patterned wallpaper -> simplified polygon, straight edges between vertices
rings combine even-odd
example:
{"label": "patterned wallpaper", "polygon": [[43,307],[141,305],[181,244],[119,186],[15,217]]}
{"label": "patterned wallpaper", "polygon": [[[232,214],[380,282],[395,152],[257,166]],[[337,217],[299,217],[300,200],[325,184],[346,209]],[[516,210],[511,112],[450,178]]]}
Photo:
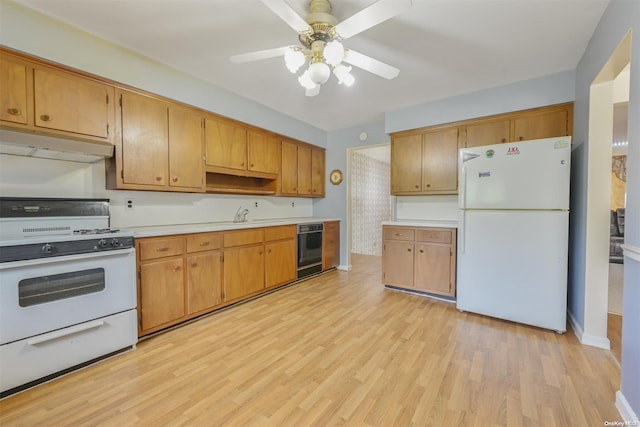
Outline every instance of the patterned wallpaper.
{"label": "patterned wallpaper", "polygon": [[355,253],[382,256],[382,221],[390,220],[391,212],[390,179],[390,167],[389,163],[374,159],[356,151],[351,153],[350,163],[351,180],[351,199],[352,221],[351,251]]}

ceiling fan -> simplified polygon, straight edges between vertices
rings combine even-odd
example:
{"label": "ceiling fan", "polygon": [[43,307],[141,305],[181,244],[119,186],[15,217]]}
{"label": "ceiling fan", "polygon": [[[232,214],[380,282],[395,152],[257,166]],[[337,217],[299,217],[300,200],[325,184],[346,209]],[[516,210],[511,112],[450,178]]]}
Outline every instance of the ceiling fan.
{"label": "ceiling fan", "polygon": [[411,6],[411,0],[380,0],[341,22],[331,14],[332,8],[330,0],[310,0],[309,13],[303,20],[284,0],[261,0],[264,4],[297,32],[300,45],[292,45],[231,56],[230,60],[235,63],[242,63],[282,56],[289,71],[295,74],[308,60],[309,66],[298,78],[299,83],[306,89],[305,96],[315,96],[319,94],[321,85],[329,79],[332,71],[340,84],[351,86],[355,80],[350,73],[352,68],[349,64],[387,79],[394,79],[399,73],[398,69],[368,56],[344,47],[341,42],[399,14]]}

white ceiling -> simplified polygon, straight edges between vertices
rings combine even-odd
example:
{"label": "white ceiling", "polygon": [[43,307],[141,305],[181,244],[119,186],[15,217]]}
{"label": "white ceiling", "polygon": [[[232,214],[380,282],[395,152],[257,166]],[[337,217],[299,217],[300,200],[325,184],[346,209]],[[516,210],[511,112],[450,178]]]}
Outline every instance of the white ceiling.
{"label": "white ceiling", "polygon": [[[339,85],[333,76],[322,88],[319,96],[306,98],[295,76],[286,71],[282,58],[273,58],[254,63],[234,64],[227,59],[232,55],[297,43],[297,34],[258,0],[18,0],[18,2],[94,34],[321,129],[329,131],[382,120],[384,112],[447,97],[575,69],[608,2],[604,0],[414,0],[412,8],[402,14],[345,41],[345,46],[400,68],[400,76],[393,80],[387,80],[354,68],[355,84],[349,88]],[[375,2],[371,0],[332,0],[334,15],[341,21]],[[286,0],[301,16],[306,14],[309,0]]]}

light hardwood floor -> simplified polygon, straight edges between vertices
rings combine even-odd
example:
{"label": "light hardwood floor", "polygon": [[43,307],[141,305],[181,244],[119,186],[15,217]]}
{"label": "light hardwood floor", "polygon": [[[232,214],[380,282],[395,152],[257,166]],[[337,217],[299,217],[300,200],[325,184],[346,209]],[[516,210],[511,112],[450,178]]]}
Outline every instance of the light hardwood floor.
{"label": "light hardwood floor", "polygon": [[453,304],[384,289],[380,283],[379,257],[353,256],[353,272],[334,271],[138,343],[137,349],[0,401],[0,426],[308,426],[312,425],[415,426],[603,426],[605,421],[621,420],[613,404],[619,385],[619,370],[609,351],[580,345],[571,331],[564,335],[457,311]]}

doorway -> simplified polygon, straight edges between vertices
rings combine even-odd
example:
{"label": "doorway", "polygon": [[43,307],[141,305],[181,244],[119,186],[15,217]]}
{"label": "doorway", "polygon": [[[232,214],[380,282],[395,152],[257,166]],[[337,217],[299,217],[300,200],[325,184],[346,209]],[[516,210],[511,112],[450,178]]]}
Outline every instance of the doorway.
{"label": "doorway", "polygon": [[[614,124],[614,105],[616,101],[624,102],[629,100],[629,75],[625,76],[624,71],[630,63],[631,32],[629,31],[625,36],[593,82],[590,89],[589,118],[589,142],[588,151],[586,236],[584,329],[581,339],[583,343],[609,349],[611,345],[608,335],[609,265],[609,256],[611,241],[611,226],[612,167]],[[622,278],[621,287],[625,286]]]}

